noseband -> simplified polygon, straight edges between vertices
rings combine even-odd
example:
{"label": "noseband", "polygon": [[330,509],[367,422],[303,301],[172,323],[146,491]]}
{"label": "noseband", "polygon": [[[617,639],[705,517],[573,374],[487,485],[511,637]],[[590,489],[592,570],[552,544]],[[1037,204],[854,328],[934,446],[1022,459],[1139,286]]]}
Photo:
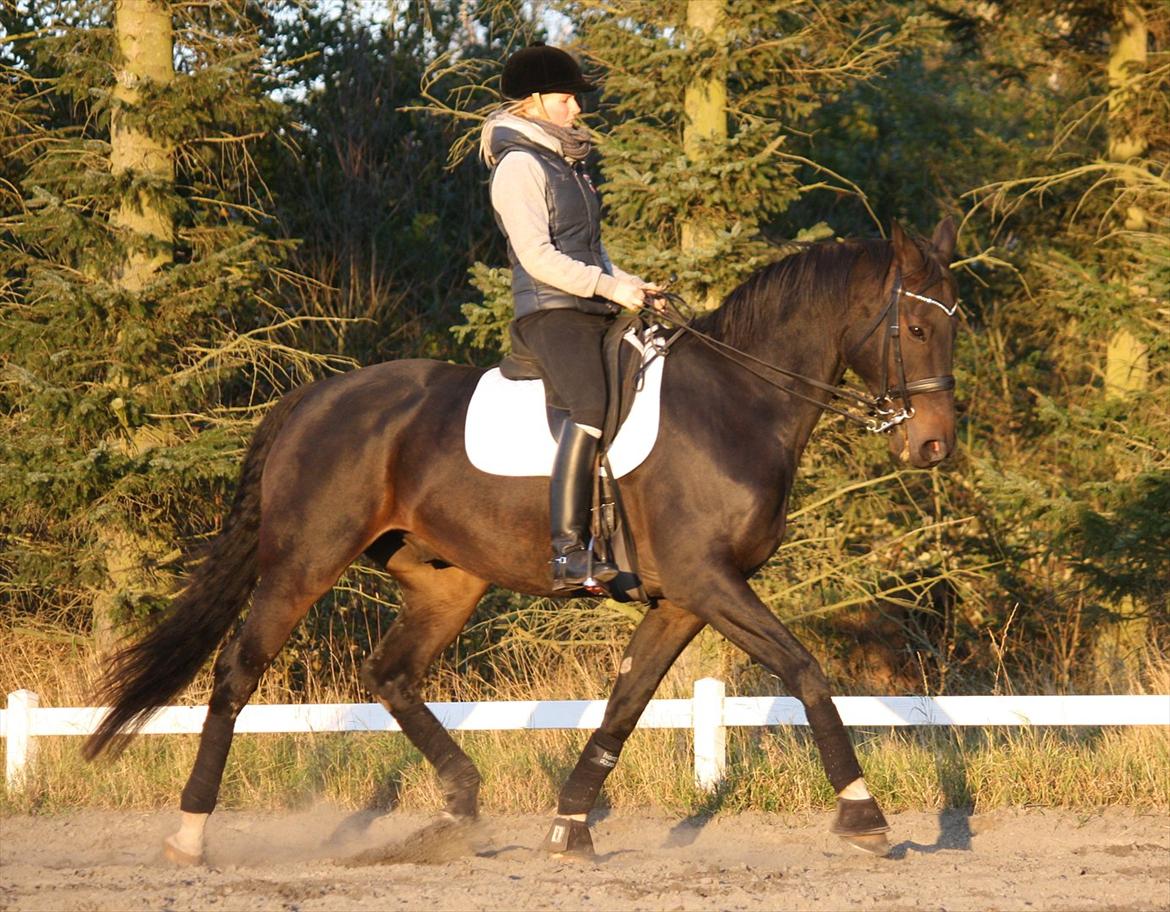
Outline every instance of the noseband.
{"label": "noseband", "polygon": [[[937,306],[949,317],[953,317],[959,308],[957,303],[949,307],[943,302],[932,297],[908,291],[903,286],[900,266],[896,271],[891,293],[886,305],[878,314],[859,342],[850,349],[849,360],[866,342],[879,326],[885,323],[882,345],[881,369],[882,385],[879,394],[874,398],[872,408],[875,415],[866,422],[866,429],[874,433],[885,433],[915,415],[911,400],[912,394],[924,394],[955,389],[955,377],[949,374],[907,382],[901,343],[901,330],[898,304],[901,297],[905,296]],[[890,366],[891,352],[897,376],[897,385],[890,388]],[[895,400],[899,400],[901,404],[895,408]]]}

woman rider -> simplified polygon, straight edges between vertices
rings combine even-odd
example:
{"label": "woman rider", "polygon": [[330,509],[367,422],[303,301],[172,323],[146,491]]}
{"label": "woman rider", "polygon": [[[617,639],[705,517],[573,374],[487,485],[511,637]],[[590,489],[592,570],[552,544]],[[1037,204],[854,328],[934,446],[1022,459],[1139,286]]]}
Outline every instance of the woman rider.
{"label": "woman rider", "polygon": [[560,435],[550,483],[553,591],[565,591],[608,581],[617,575],[617,567],[596,560],[590,547],[589,519],[593,472],[607,401],[601,341],[621,306],[636,311],[657,287],[613,266],[600,239],[600,203],[582,163],[592,148],[588,131],[573,124],[581,109],[575,94],[595,90],[570,55],[559,49],[539,44],[519,50],[507,60],[502,75],[502,93],[509,102],[486,119],[481,136],[481,157],[491,169],[491,199],[496,219],[505,236],[512,273],[514,316],[510,329],[514,347],[527,349],[537,358],[546,384],[571,414]]}

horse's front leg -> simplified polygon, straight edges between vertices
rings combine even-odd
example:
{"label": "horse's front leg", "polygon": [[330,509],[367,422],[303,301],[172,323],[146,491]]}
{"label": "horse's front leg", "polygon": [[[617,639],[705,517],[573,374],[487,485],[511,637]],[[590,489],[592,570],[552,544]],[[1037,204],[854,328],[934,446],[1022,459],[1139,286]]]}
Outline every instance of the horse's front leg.
{"label": "horse's front leg", "polygon": [[[826,774],[838,797],[837,815],[830,830],[861,850],[880,855],[888,852],[888,825],[875,799],[870,795],[849,737],[831,697],[826,678],[817,661],[777,617],[773,615],[729,561],[724,566],[709,560],[700,575],[693,572],[693,565],[679,568],[688,572],[673,576],[663,571],[664,588],[677,604],[696,615],[757,661],[780,677],[788,691],[802,702]],[[675,593],[667,583],[667,579],[681,579],[687,592]]]}
{"label": "horse's front leg", "polygon": [[573,771],[560,792],[556,817],[543,845],[548,851],[560,854],[592,856],[593,846],[587,822],[588,812],[593,808],[605,780],[616,766],[620,752],[662,679],[681,652],[706,623],[667,601],[660,601],[657,606],[648,611],[637,628],[623,656],[601,727],[590,737]]}

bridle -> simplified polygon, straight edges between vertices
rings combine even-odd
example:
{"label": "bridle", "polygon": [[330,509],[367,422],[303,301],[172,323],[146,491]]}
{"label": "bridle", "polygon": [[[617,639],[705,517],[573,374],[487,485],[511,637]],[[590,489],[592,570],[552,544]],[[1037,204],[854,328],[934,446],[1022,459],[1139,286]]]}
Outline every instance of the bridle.
{"label": "bridle", "polygon": [[[877,396],[822,382],[760,359],[693,328],[677,309],[677,305],[686,303],[680,295],[665,290],[654,295],[675,305],[660,310],[646,304],[642,312],[659,319],[665,316],[679,328],[662,347],[667,348],[683,332],[689,333],[720,354],[774,386],[796,397],[817,405],[858,424],[871,433],[886,433],[915,415],[911,396],[955,389],[955,377],[950,374],[907,381],[901,343],[899,300],[904,296],[937,306],[951,318],[958,312],[958,302],[948,307],[942,300],[906,290],[902,284],[901,268],[897,266],[888,301],[867,328],[860,340],[852,346],[846,356],[848,361],[884,323],[881,362],[882,387]],[[820,400],[780,383],[758,371],[756,367],[799,381],[850,403],[858,409],[865,409],[864,414]],[[892,388],[889,381],[891,356],[896,370],[897,382]]]}
{"label": "bridle", "polygon": [[[958,302],[949,307],[943,302],[935,298],[906,290],[902,283],[901,268],[897,267],[889,299],[861,338],[846,354],[849,361],[866,342],[877,328],[885,322],[885,330],[882,343],[881,370],[882,384],[880,393],[871,401],[873,414],[866,422],[866,429],[874,433],[885,433],[915,415],[912,403],[912,395],[954,390],[955,378],[950,374],[907,381],[902,350],[899,300],[903,296],[932,304],[953,318],[958,311]],[[889,381],[891,351],[897,376],[897,385],[891,389]],[[901,402],[900,406],[895,407],[895,398]]]}

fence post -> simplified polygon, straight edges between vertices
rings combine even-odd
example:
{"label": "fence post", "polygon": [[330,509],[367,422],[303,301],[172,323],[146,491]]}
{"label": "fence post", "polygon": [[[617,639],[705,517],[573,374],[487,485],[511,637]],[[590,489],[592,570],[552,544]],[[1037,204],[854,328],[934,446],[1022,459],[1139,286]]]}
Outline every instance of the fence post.
{"label": "fence post", "polygon": [[726,768],[726,729],[723,724],[723,707],[725,695],[725,683],[714,678],[703,678],[694,683],[692,707],[692,717],[694,744],[695,781],[699,788],[712,792],[723,779]]}
{"label": "fence post", "polygon": [[35,746],[32,740],[32,713],[39,705],[39,696],[34,692],[22,689],[8,694],[7,700],[6,741],[6,784],[10,795],[23,790],[26,784],[27,767],[33,757]]}

